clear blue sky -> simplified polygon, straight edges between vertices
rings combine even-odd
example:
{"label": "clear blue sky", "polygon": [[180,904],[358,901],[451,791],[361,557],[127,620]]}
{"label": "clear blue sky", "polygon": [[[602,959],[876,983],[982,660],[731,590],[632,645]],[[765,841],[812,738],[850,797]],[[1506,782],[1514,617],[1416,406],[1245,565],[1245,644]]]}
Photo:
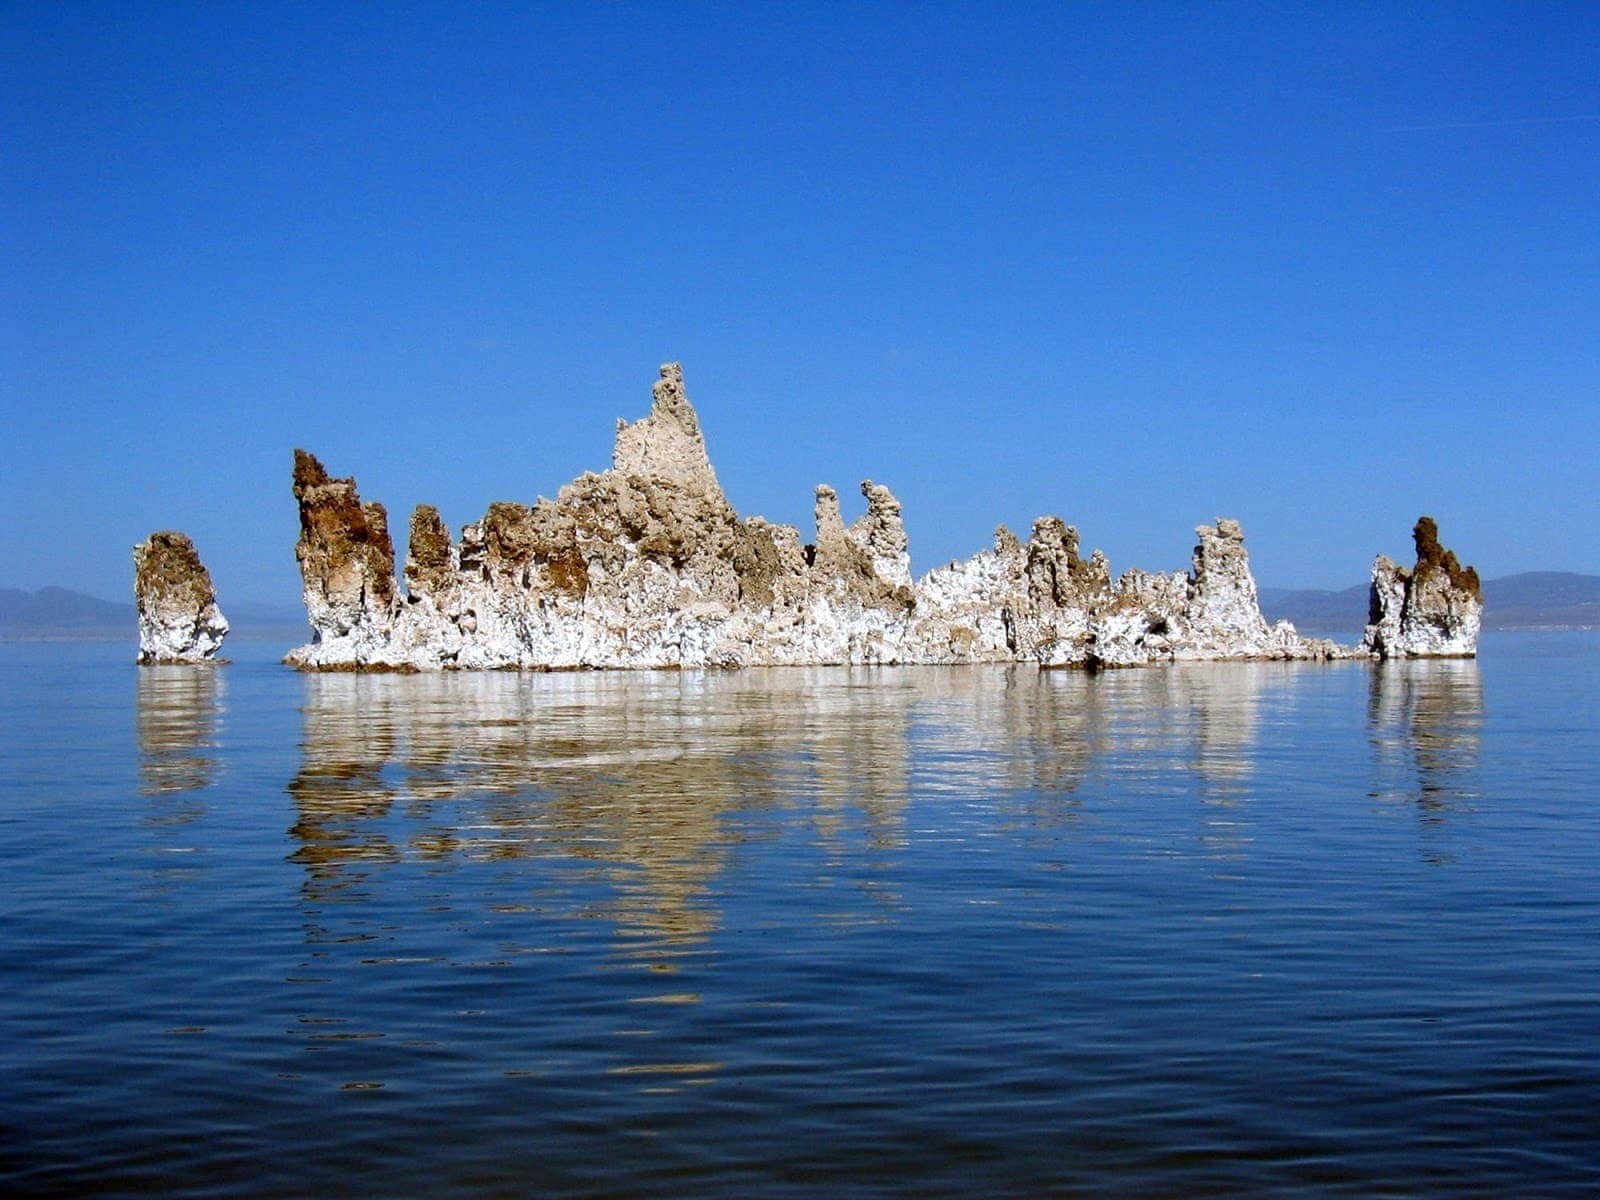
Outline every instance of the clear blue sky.
{"label": "clear blue sky", "polygon": [[1364,579],[1375,551],[1401,555],[1420,511],[1489,576],[1536,568],[1600,571],[1600,5],[734,5],[218,5],[8,4],[0,13],[0,341],[2,586],[63,585],[115,598],[131,587],[130,544],[157,527],[190,531],[229,602],[297,599],[289,450],[303,444],[388,506],[397,530],[422,499],[459,527],[496,499],[531,499],[608,462],[614,418],[644,413],[658,362],[681,359],[725,487],[739,510],[809,526],[812,485],[887,482],[903,501],[918,571],[987,545],[994,526],[1058,512],[1122,567],[1184,567],[1195,524],[1221,514],[1241,519],[1263,584],[1341,587]]}

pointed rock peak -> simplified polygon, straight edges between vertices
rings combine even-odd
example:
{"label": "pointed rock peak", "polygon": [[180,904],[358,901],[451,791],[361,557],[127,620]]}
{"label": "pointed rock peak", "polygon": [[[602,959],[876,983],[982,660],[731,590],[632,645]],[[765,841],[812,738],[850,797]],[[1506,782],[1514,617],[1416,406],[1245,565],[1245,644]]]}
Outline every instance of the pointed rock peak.
{"label": "pointed rock peak", "polygon": [[1018,553],[1022,547],[1017,535],[1002,523],[995,528],[993,544],[995,552],[1003,556]]}
{"label": "pointed rock peak", "polygon": [[293,486],[297,497],[305,488],[323,486],[330,482],[330,477],[324,466],[316,456],[307,451],[297,448],[294,451]]}
{"label": "pointed rock peak", "polygon": [[1049,515],[1036,518],[1032,525],[1030,540],[1042,551],[1058,552],[1068,559],[1076,560],[1079,547],[1079,532],[1076,526],[1065,524],[1059,516]]}
{"label": "pointed rock peak", "polygon": [[1424,515],[1419,518],[1413,529],[1413,537],[1419,564],[1438,565],[1442,562],[1445,551],[1439,540],[1437,522],[1430,516]]}
{"label": "pointed rock peak", "polygon": [[1469,594],[1473,599],[1481,601],[1481,584],[1475,568],[1462,566],[1454,552],[1447,549],[1440,543],[1437,522],[1430,516],[1422,515],[1414,526],[1413,535],[1417,556],[1415,576],[1422,577],[1434,570],[1442,571],[1452,586]]}
{"label": "pointed rock peak", "polygon": [[369,535],[374,539],[381,539],[385,541],[389,538],[386,507],[380,502],[374,501],[367,501],[362,503],[361,510],[368,527]]}
{"label": "pointed rock peak", "polygon": [[408,542],[410,557],[414,561],[428,567],[438,567],[447,564],[451,545],[450,534],[435,506],[423,503],[416,506],[411,517]]}
{"label": "pointed rock peak", "polygon": [[900,506],[898,501],[887,486],[876,483],[870,479],[862,480],[860,487],[861,494],[868,500],[869,508],[876,506],[880,507],[891,506],[898,511]]}
{"label": "pointed rock peak", "polygon": [[818,484],[815,490],[814,517],[819,545],[835,537],[842,536],[844,531],[838,495],[834,488],[826,484]]}
{"label": "pointed rock peak", "polygon": [[865,534],[876,528],[892,528],[900,530],[903,539],[902,505],[888,487],[869,480],[863,481],[860,487],[861,493],[867,502],[867,510],[856,523],[856,527]]}
{"label": "pointed rock peak", "polygon": [[659,367],[659,379],[653,384],[652,391],[653,400],[652,415],[661,414],[671,415],[692,432],[698,433],[697,415],[687,397],[681,364],[675,362],[663,364]]}
{"label": "pointed rock peak", "polygon": [[[1245,548],[1242,527],[1236,519],[1218,518],[1215,525],[1201,525],[1196,527],[1197,543],[1193,552],[1193,566],[1195,576],[1204,576],[1208,568],[1230,570],[1242,570],[1248,574],[1248,553]],[[1244,561],[1242,569],[1222,565]]]}
{"label": "pointed rock peak", "polygon": [[866,480],[861,489],[868,499],[868,510],[848,528],[843,525],[838,495],[830,485],[818,485],[814,513],[818,537],[810,559],[814,576],[868,607],[889,607],[902,612],[912,601],[906,540],[900,520],[898,503],[889,491]]}
{"label": "pointed rock peak", "polygon": [[1088,567],[1078,556],[1079,532],[1076,526],[1067,525],[1058,516],[1048,515],[1035,519],[1026,549],[1026,567],[1030,597],[1038,604],[1059,607],[1090,602],[1091,593],[1110,589],[1108,571],[1103,580],[1089,572]]}
{"label": "pointed rock peak", "polygon": [[1233,644],[1259,648],[1265,645],[1270,631],[1260,611],[1257,588],[1251,569],[1241,526],[1236,520],[1219,517],[1215,526],[1203,525],[1196,527],[1198,544],[1194,547],[1185,617],[1194,636],[1214,644]]}
{"label": "pointed rock peak", "polygon": [[316,456],[304,450],[295,449],[292,492],[299,503],[303,537],[314,530],[324,534],[335,525],[343,528],[347,535],[362,540],[388,542],[387,515],[385,507],[379,502],[362,502],[354,477],[332,477]]}
{"label": "pointed rock peak", "polygon": [[1218,517],[1215,525],[1200,525],[1194,528],[1199,544],[1196,548],[1197,554],[1210,547],[1221,548],[1225,544],[1232,543],[1242,545],[1244,537],[1241,525],[1236,519]]}
{"label": "pointed rock peak", "polygon": [[653,385],[653,403],[650,415],[636,422],[618,421],[613,457],[613,469],[622,475],[669,480],[696,492],[720,494],[720,488],[710,462],[697,417],[685,390],[681,366],[675,362],[662,365],[659,380]]}
{"label": "pointed rock peak", "polygon": [[181,531],[164,530],[152,533],[145,541],[134,547],[134,555],[137,567],[150,569],[156,576],[193,581],[204,581],[205,586],[210,587],[209,575],[201,563],[191,539]]}
{"label": "pointed rock peak", "polygon": [[313,454],[296,450],[292,491],[298,503],[301,532],[296,545],[311,625],[321,635],[341,636],[366,618],[380,618],[395,596],[394,553],[385,507],[379,502],[362,502],[353,477],[332,478]]}
{"label": "pointed rock peak", "polygon": [[909,583],[908,537],[903,522],[900,503],[887,487],[869,479],[862,482],[861,491],[867,502],[867,510],[851,527],[850,534],[872,557],[878,570],[899,582]]}
{"label": "pointed rock peak", "polygon": [[433,504],[419,503],[413,510],[410,526],[412,538],[420,537],[431,544],[437,545],[447,550],[450,544],[450,535],[437,508]]}
{"label": "pointed rock peak", "polygon": [[1215,525],[1196,526],[1197,543],[1193,551],[1191,579],[1201,587],[1247,587],[1253,597],[1255,590],[1242,530],[1238,521],[1219,517]]}
{"label": "pointed rock peak", "polygon": [[1369,622],[1362,646],[1383,658],[1475,656],[1483,609],[1480,581],[1474,567],[1462,567],[1455,554],[1439,542],[1437,523],[1430,516],[1422,516],[1412,529],[1418,560],[1410,571],[1380,554],[1375,560],[1369,597]]}
{"label": "pointed rock peak", "polygon": [[426,595],[438,590],[447,585],[452,567],[450,534],[437,509],[430,504],[418,504],[413,511],[410,523],[407,558],[403,572],[412,595]]}
{"label": "pointed rock peak", "polygon": [[1247,588],[1251,595],[1255,595],[1255,584],[1251,574],[1242,528],[1236,519],[1218,518],[1215,525],[1196,526],[1197,543],[1193,550],[1191,580],[1199,588]]}

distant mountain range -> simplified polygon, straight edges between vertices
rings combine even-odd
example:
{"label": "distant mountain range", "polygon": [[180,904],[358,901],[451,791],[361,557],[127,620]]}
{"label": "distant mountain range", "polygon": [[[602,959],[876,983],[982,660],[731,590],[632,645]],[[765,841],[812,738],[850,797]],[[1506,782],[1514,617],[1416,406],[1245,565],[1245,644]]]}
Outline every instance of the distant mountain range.
{"label": "distant mountain range", "polygon": [[[0,641],[39,641],[136,639],[136,614],[133,604],[107,601],[65,588],[47,587],[34,592],[0,587]],[[299,606],[277,605],[228,605],[223,607],[236,635],[241,638],[263,637],[296,639],[306,635],[307,627],[304,612]]]}
{"label": "distant mountain range", "polygon": [[[1484,582],[1485,613],[1484,626],[1490,630],[1600,629],[1600,576],[1561,572],[1529,572]],[[1305,632],[1349,632],[1362,630],[1367,618],[1368,587],[1364,584],[1337,591],[1260,588],[1261,608],[1269,621],[1288,619]]]}
{"label": "distant mountain range", "polygon": [[0,633],[7,635],[25,635],[29,630],[54,631],[69,635],[75,631],[93,631],[133,628],[135,619],[134,607],[130,604],[117,604],[58,587],[46,587],[34,593],[14,589],[0,589]]}
{"label": "distant mountain range", "polygon": [[[1561,572],[1529,572],[1484,582],[1486,630],[1600,629],[1600,576]],[[0,641],[98,640],[136,637],[136,618],[133,604],[107,601],[65,588],[47,587],[34,592],[0,588]],[[1368,588],[1363,584],[1340,590],[1260,588],[1261,607],[1269,621],[1288,619],[1304,632],[1348,633],[1362,630],[1367,618]],[[237,637],[300,639],[308,629],[302,608],[289,605],[224,605]]]}

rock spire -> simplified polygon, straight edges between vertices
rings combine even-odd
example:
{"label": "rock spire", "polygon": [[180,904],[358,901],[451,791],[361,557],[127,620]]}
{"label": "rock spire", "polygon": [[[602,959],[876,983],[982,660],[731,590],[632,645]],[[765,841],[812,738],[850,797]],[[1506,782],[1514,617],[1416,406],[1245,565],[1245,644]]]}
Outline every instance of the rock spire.
{"label": "rock spire", "polygon": [[189,536],[177,531],[158,531],[133,548],[135,571],[134,587],[139,633],[139,664],[200,663],[213,662],[230,626],[218,607],[213,583]]}
{"label": "rock spire", "polygon": [[1412,532],[1418,561],[1408,570],[1380,554],[1373,567],[1369,597],[1369,619],[1362,645],[1380,658],[1475,657],[1484,605],[1477,570],[1461,566],[1455,554],[1441,546],[1435,519],[1425,515],[1419,518]]}
{"label": "rock spire", "polygon": [[413,513],[401,591],[384,507],[361,499],[351,478],[333,479],[313,455],[296,450],[293,483],[302,528],[297,550],[314,641],[287,656],[291,664],[313,670],[659,668],[813,664],[1035,662],[1045,666],[1112,667],[1184,659],[1357,657],[1374,651],[1301,637],[1286,622],[1269,627],[1261,614],[1240,526],[1228,518],[1200,527],[1191,571],[1163,574],[1128,571],[1116,580],[1102,551],[1082,557],[1078,529],[1051,515],[1035,521],[1027,542],[999,527],[992,548],[913,580],[901,505],[889,488],[869,480],[860,485],[865,511],[847,525],[838,491],[825,484],[816,488],[814,540],[806,544],[797,528],[737,514],[721,489],[678,364],[663,365],[646,418],[618,423],[611,469],[580,475],[549,500],[495,503],[453,540],[438,511],[424,504]]}

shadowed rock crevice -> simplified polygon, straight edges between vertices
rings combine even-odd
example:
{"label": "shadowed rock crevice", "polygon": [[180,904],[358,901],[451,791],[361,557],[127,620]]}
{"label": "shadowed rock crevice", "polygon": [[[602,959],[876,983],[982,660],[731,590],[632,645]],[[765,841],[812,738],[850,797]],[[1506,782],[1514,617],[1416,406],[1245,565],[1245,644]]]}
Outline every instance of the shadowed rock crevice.
{"label": "shadowed rock crevice", "polygon": [[[1374,652],[1301,637],[1286,622],[1269,627],[1261,615],[1240,526],[1228,518],[1201,528],[1190,573],[1128,572],[1115,581],[1104,553],[1081,556],[1078,529],[1051,515],[1036,520],[1026,544],[1000,526],[992,548],[913,580],[902,507],[889,488],[869,480],[860,484],[866,511],[847,527],[833,487],[815,489],[815,541],[805,545],[797,528],[737,514],[720,487],[678,364],[662,366],[647,417],[618,423],[611,469],[580,475],[555,495],[532,503],[496,502],[454,541],[434,508],[420,505],[412,517],[404,599],[394,581],[394,556],[382,505],[362,502],[351,479],[333,479],[313,456],[297,450],[293,484],[302,522],[298,553],[314,640],[286,659],[302,668],[330,670],[542,669],[1024,661],[1094,669],[1183,659],[1355,657]],[[1442,579],[1455,579],[1461,570],[1442,548],[1428,568]]]}

